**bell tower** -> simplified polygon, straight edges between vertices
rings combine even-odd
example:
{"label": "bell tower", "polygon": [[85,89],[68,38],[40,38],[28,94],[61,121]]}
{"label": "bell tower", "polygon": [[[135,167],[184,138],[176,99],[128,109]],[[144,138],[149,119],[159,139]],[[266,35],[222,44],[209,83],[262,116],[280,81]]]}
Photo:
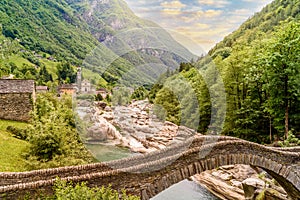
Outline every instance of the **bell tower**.
{"label": "bell tower", "polygon": [[76,81],[78,88],[78,92],[81,92],[81,88],[82,78],[81,67],[78,67],[77,70],[77,76]]}

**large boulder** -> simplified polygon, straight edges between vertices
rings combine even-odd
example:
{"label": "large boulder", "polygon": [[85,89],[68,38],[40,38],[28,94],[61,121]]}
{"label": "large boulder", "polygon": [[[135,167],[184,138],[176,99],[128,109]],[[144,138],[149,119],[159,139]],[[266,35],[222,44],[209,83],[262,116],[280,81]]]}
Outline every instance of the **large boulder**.
{"label": "large boulder", "polygon": [[104,141],[108,139],[107,134],[105,131],[106,130],[101,129],[98,125],[94,125],[90,127],[87,130],[88,133],[87,136],[90,140],[97,141]]}
{"label": "large boulder", "polygon": [[103,141],[108,139],[115,140],[122,140],[123,137],[122,136],[116,128],[104,118],[100,116],[97,116],[97,123],[94,124],[94,125],[87,129],[88,133],[88,137],[92,139],[92,140]]}
{"label": "large boulder", "polygon": [[266,186],[264,181],[260,179],[254,178],[248,178],[242,182],[245,198],[247,200],[255,200],[257,196],[258,195],[264,190]]}

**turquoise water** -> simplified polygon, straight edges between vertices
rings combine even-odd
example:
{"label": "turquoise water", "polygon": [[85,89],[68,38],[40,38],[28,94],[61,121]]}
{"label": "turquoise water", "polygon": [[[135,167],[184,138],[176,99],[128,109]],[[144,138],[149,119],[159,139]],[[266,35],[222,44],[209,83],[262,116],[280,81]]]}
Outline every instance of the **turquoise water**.
{"label": "turquoise water", "polygon": [[192,181],[185,180],[181,182],[172,186],[159,194],[150,200],[218,200],[218,198],[211,194],[208,190],[203,187]]}
{"label": "turquoise water", "polygon": [[[214,196],[207,190],[196,183],[192,181],[185,180],[174,185],[157,195],[151,200],[219,200]],[[97,144],[87,144],[86,146],[90,151],[98,160],[103,162],[105,161],[109,161],[118,159],[134,155],[127,149],[109,145]]]}
{"label": "turquoise water", "polygon": [[86,144],[87,149],[91,152],[96,159],[102,162],[108,161],[115,160],[131,156],[134,155],[128,149],[114,146],[110,145],[96,144]]}

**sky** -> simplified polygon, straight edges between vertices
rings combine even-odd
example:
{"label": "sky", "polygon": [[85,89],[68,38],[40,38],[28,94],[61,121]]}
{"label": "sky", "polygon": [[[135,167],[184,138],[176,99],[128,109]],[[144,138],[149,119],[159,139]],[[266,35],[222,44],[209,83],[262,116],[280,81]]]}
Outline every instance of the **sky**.
{"label": "sky", "polygon": [[201,55],[204,52],[208,52],[215,44],[223,39],[227,35],[236,30],[239,26],[256,12],[259,12],[263,7],[272,2],[272,0],[125,0],[130,8],[134,11],[136,15],[142,18],[150,20],[155,22],[170,32],[174,38],[188,48],[189,50],[197,55]]}

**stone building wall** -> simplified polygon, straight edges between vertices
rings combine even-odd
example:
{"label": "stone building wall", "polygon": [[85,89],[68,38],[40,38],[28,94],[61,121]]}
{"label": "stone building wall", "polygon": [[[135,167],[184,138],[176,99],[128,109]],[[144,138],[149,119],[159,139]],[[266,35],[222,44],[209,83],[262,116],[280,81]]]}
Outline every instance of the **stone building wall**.
{"label": "stone building wall", "polygon": [[10,120],[19,121],[28,121],[30,118],[30,113],[33,109],[33,100],[32,93],[13,93],[1,94],[0,92],[0,119]]}

